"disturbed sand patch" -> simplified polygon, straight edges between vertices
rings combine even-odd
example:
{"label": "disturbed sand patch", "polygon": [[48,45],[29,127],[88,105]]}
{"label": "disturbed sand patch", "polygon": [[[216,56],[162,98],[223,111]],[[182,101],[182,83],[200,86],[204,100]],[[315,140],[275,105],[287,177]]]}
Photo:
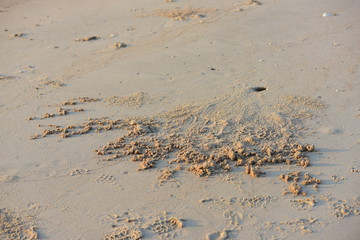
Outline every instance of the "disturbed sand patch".
{"label": "disturbed sand patch", "polygon": [[355,197],[357,198],[353,198],[351,201],[341,200],[335,201],[331,203],[330,202],[331,213],[333,216],[341,219],[342,218],[353,215],[360,215],[360,197]]}
{"label": "disturbed sand patch", "polygon": [[143,92],[138,92],[128,96],[121,97],[119,96],[113,96],[105,99],[105,103],[106,102],[110,105],[119,106],[134,107],[138,108],[143,106],[143,105],[152,103],[154,99],[155,98],[152,98],[147,94]]}
{"label": "disturbed sand patch", "polygon": [[265,123],[255,111],[251,117],[251,123],[246,122],[250,119],[241,117],[237,119],[232,119],[228,117],[233,112],[221,114],[222,106],[227,104],[229,99],[217,100],[222,104],[210,103],[204,106],[182,106],[154,118],[132,120],[129,133],[109,143],[100,149],[94,150],[98,156],[108,156],[101,159],[107,161],[129,156],[131,161],[139,162],[139,170],[153,168],[158,160],[165,160],[172,164],[177,164],[201,177],[223,172],[228,172],[234,167],[244,167],[245,172],[253,177],[257,177],[262,173],[259,169],[262,165],[282,164],[296,165],[306,167],[310,164],[307,153],[315,150],[313,145],[297,143],[295,136],[299,136],[298,131],[301,127],[288,119],[286,113],[270,113]]}
{"label": "disturbed sand patch", "polygon": [[[316,150],[313,145],[299,142],[299,138],[306,135],[307,131],[303,123],[308,117],[296,113],[300,111],[305,111],[314,116],[325,107],[320,101],[301,97],[283,97],[267,105],[266,99],[259,103],[259,94],[247,90],[241,93],[232,93],[203,103],[179,106],[167,112],[150,117],[123,119],[112,119],[106,118],[88,119],[83,123],[77,125],[64,127],[54,126],[50,129],[44,129],[43,137],[50,135],[59,135],[64,138],[95,132],[122,130],[122,134],[116,139],[99,148],[94,150],[100,162],[110,162],[124,160],[138,163],[138,170],[156,169],[161,173],[158,179],[159,184],[176,179],[176,172],[183,171],[188,171],[200,177],[207,177],[230,172],[237,168],[241,168],[243,172],[251,177],[267,177],[264,166],[285,165],[299,167],[299,171],[285,172],[279,178],[289,184],[287,192],[292,193],[293,196],[306,195],[306,189],[311,186],[316,189],[321,182],[318,178],[312,176],[301,169],[311,166],[309,155]],[[223,213],[226,223],[226,233],[233,235],[240,231],[244,217],[242,210],[252,208],[265,208],[276,199],[274,196],[260,196],[225,199],[205,199],[203,203],[219,208]],[[162,216],[152,223],[145,225],[139,220],[137,224],[115,224],[117,228],[103,239],[134,239],[141,238],[147,231],[162,238],[167,238],[176,230],[178,225],[168,217]],[[277,225],[294,227],[298,232],[309,232],[320,221],[314,220],[297,220],[292,222],[282,223],[272,223],[271,227]],[[297,210],[313,207],[316,202],[306,199],[297,199],[289,204]],[[114,184],[115,178],[109,175],[100,175],[96,182]],[[256,94],[255,101],[251,99]]]}
{"label": "disturbed sand patch", "polygon": [[[120,129],[128,132],[100,148],[94,150],[100,161],[112,161],[120,159],[128,159],[139,164],[139,170],[155,168],[158,161],[166,161],[169,165],[167,172],[162,173],[164,179],[172,177],[175,170],[186,170],[192,172],[200,177],[204,177],[231,171],[234,168],[243,168],[245,173],[253,177],[259,177],[267,173],[260,169],[263,165],[274,165],[279,164],[294,165],[305,168],[311,164],[308,155],[316,149],[313,145],[299,143],[297,139],[306,131],[302,123],[306,118],[294,117],[294,112],[305,110],[315,116],[317,111],[326,107],[319,101],[314,99],[298,97],[285,97],[276,104],[266,104],[260,107],[256,102],[243,101],[252,92],[246,92],[242,94],[231,94],[200,104],[179,106],[168,112],[151,117],[113,120],[105,117],[88,120],[82,124],[66,126],[47,125],[50,129],[44,129],[42,135],[39,134],[31,137],[34,139],[51,135],[59,135],[63,138],[94,132],[100,132]],[[111,99],[113,103],[137,106],[145,101],[146,96],[143,92],[128,97]],[[305,194],[297,182],[300,178],[300,170],[297,176],[282,176],[283,180],[287,182],[292,181],[288,188],[293,195]],[[300,185],[313,185],[315,189],[321,181],[305,173]],[[80,98],[76,100],[69,100],[63,105],[73,105],[79,102],[91,102],[100,100],[91,98]],[[59,116],[65,110],[61,109]]]}
{"label": "disturbed sand patch", "polygon": [[161,239],[171,239],[175,237],[177,232],[181,230],[184,227],[183,220],[176,217],[170,217],[168,213],[166,212],[144,217],[132,212],[126,212],[120,215],[114,214],[109,214],[106,220],[111,222],[114,229],[110,234],[105,235],[103,239],[106,240],[114,239],[119,240],[134,240],[141,239],[147,235],[154,235],[154,237]]}
{"label": "disturbed sand patch", "polygon": [[280,237],[290,236],[290,232],[298,233],[297,232],[304,234],[311,233],[318,230],[319,229],[324,226],[324,223],[320,220],[316,218],[310,217],[308,218],[303,218],[290,221],[274,222],[266,222],[264,227],[260,229],[263,230],[267,231],[267,234],[273,234],[274,237]]}
{"label": "disturbed sand patch", "polygon": [[21,216],[14,212],[4,208],[0,210],[0,239],[25,240],[34,240],[38,239],[38,235],[32,223],[32,217],[28,216]]}
{"label": "disturbed sand patch", "polygon": [[296,199],[290,200],[290,204],[294,209],[299,210],[307,210],[311,209],[315,206],[316,202],[314,199],[310,198],[307,198],[303,199]]}
{"label": "disturbed sand patch", "polygon": [[[114,120],[103,117],[101,118],[91,118],[87,119],[84,123],[77,125],[60,126],[52,124],[49,124],[44,126],[38,125],[40,127],[46,127],[41,134],[37,134],[30,136],[30,139],[35,139],[42,138],[46,137],[50,135],[58,135],[62,138],[66,138],[77,135],[81,135],[86,134],[92,132],[98,133],[106,131],[109,131],[117,129],[128,129],[130,135],[135,134],[135,135],[144,130],[141,130],[153,122],[149,122],[143,123],[146,125],[137,125],[135,130],[133,126],[134,124],[134,120]],[[96,151],[97,155],[105,155],[100,151]],[[106,160],[110,160],[114,158],[114,155],[113,157]],[[51,118],[55,115],[50,115]]]}
{"label": "disturbed sand patch", "polygon": [[185,8],[164,9],[159,10],[155,10],[154,12],[146,14],[143,14],[142,17],[153,16],[159,16],[173,19],[175,21],[182,21],[187,20],[190,18],[204,18],[208,14],[214,13],[218,10],[214,9],[208,8],[195,8],[187,7]]}
{"label": "disturbed sand patch", "polygon": [[[150,96],[146,93],[142,92],[138,92],[129,96],[120,97],[118,96],[114,96],[107,98],[79,97],[70,99],[58,104],[52,105],[48,105],[48,107],[57,107],[57,113],[51,113],[47,112],[42,115],[44,116],[32,116],[27,118],[27,120],[39,120],[56,117],[64,116],[70,113],[83,112],[86,110],[83,108],[64,108],[64,106],[72,106],[82,104],[98,102],[102,102],[112,106],[119,106],[133,108],[140,108],[146,105],[154,103],[156,101],[160,101],[164,97],[156,97]],[[48,129],[48,134],[56,134],[61,132],[59,128],[58,131],[53,131]],[[36,134],[29,138],[34,139],[41,137],[45,137],[44,135]],[[58,128],[61,126],[56,126],[51,124],[47,127],[53,127]],[[77,127],[82,127],[81,125]],[[61,128],[64,130],[64,127]]]}
{"label": "disturbed sand patch", "polygon": [[42,117],[38,117],[34,116],[32,117],[28,117],[27,121],[28,120],[36,120],[50,118],[56,117],[63,116],[67,115],[69,113],[82,112],[85,110],[82,108],[76,108],[70,109],[66,108],[58,108],[57,111],[57,113],[44,113]]}
{"label": "disturbed sand patch", "polygon": [[41,82],[41,85],[56,87],[61,87],[65,86],[65,84],[61,82],[54,80],[43,79]]}
{"label": "disturbed sand patch", "polygon": [[211,199],[203,199],[198,202],[202,203],[206,203],[204,204],[210,203],[213,205],[217,206],[224,205],[232,206],[236,206],[244,208],[264,208],[268,207],[269,204],[276,201],[276,198],[271,196],[261,195],[257,195],[259,196],[247,197],[243,197],[239,198],[237,197],[227,198]]}
{"label": "disturbed sand patch", "polygon": [[306,191],[303,190],[304,186],[311,185],[312,185],[315,192],[318,188],[318,186],[321,182],[321,180],[315,177],[313,177],[308,173],[303,173],[299,171],[295,171],[297,172],[291,172],[287,174],[282,174],[278,177],[285,182],[288,183],[288,190],[284,189],[283,191],[283,195],[290,194],[294,196],[296,196],[300,195],[305,196],[307,195]]}

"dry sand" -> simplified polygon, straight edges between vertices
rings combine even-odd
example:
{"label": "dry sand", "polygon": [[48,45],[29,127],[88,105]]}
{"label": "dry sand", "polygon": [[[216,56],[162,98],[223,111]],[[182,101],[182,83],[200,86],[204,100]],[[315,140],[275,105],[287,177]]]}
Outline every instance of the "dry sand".
{"label": "dry sand", "polygon": [[97,1],[41,0],[0,0],[0,160],[0,239],[133,239],[358,239],[360,219],[359,163],[360,147],[360,51],[359,2],[354,0],[277,0],[252,1],[178,0]]}

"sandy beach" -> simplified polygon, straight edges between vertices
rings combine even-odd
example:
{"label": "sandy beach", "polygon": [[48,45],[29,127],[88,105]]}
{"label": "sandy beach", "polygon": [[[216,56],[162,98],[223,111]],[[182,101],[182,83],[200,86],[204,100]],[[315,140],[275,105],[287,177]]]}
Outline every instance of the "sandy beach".
{"label": "sandy beach", "polygon": [[261,239],[360,239],[360,225],[360,2],[355,0],[223,0],[136,0],[132,1],[96,0],[0,0],[0,239],[9,240],[63,239],[90,240],[184,239],[190,240]]}

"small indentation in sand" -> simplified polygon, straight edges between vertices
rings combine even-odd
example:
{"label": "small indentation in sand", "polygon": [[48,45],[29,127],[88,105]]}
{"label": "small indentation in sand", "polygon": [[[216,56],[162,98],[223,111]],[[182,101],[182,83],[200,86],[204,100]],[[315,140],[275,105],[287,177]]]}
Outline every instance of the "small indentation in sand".
{"label": "small indentation in sand", "polygon": [[224,240],[228,239],[228,236],[227,231],[229,230],[225,230],[223,231],[219,231],[207,234],[206,236],[206,240]]}
{"label": "small indentation in sand", "polygon": [[97,177],[96,181],[97,183],[106,184],[116,184],[116,181],[114,176],[109,174],[101,174],[101,175]]}

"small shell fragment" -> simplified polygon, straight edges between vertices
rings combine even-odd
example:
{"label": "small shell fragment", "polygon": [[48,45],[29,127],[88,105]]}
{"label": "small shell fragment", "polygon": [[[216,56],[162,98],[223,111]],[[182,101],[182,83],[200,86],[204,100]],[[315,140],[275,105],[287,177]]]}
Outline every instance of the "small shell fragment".
{"label": "small shell fragment", "polygon": [[330,13],[323,13],[322,15],[323,17],[327,17],[336,16],[336,14]]}

